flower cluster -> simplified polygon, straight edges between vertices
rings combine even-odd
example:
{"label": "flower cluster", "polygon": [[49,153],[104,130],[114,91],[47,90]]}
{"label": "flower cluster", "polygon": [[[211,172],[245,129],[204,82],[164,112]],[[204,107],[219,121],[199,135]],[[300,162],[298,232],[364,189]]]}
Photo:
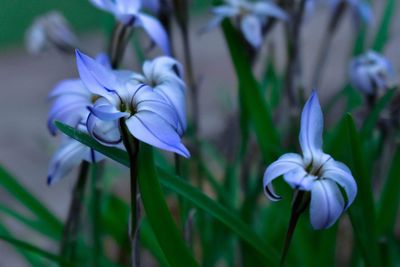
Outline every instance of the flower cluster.
{"label": "flower cluster", "polygon": [[[310,215],[311,223],[315,229],[329,228],[349,206],[353,201],[357,193],[357,186],[349,168],[341,162],[336,161],[330,156],[322,151],[323,116],[316,91],[314,91],[305,105],[301,118],[301,127],[299,139],[303,155],[292,153],[285,154],[267,168],[264,175],[264,179],[263,183],[266,194],[272,200],[279,200],[280,198],[274,191],[272,187],[272,181],[282,175],[287,183],[294,189],[311,192]],[[342,187],[347,196],[347,202],[346,204],[338,185]]]}

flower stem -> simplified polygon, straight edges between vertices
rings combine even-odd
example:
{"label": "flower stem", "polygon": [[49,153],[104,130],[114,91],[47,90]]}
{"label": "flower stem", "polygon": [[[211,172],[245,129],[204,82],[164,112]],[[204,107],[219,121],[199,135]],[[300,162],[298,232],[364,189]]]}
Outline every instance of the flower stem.
{"label": "flower stem", "polygon": [[140,201],[138,201],[138,166],[137,162],[139,149],[139,143],[137,139],[131,135],[126,125],[124,119],[120,119],[119,123],[120,129],[122,136],[124,145],[127,151],[129,156],[130,166],[130,177],[131,211],[130,228],[130,232],[132,255],[132,266],[139,267],[140,265],[140,258],[139,235],[139,226],[138,222],[140,218],[140,208],[139,210]]}
{"label": "flower stem", "polygon": [[101,255],[102,247],[102,240],[100,228],[100,222],[101,212],[100,208],[101,200],[101,180],[102,174],[104,167],[104,162],[99,163],[95,163],[91,165],[91,204],[92,212],[91,217],[92,221],[91,224],[93,248],[93,253],[92,258],[93,266],[99,266],[99,259]]}
{"label": "flower stem", "polygon": [[283,267],[285,263],[286,257],[291,243],[296,226],[299,218],[302,213],[304,212],[308,205],[310,200],[310,196],[309,192],[302,191],[298,191],[296,194],[292,207],[292,210],[290,219],[288,229],[286,234],[284,246],[281,254],[281,258],[280,262],[279,267]]}
{"label": "flower stem", "polygon": [[76,183],[73,190],[72,197],[65,226],[63,232],[61,243],[60,252],[61,256],[66,259],[73,259],[75,255],[76,246],[77,240],[77,236],[81,215],[85,186],[87,182],[89,167],[90,164],[86,161],[82,161],[80,169]]}
{"label": "flower stem", "polygon": [[123,57],[125,51],[126,45],[132,33],[132,27],[126,25],[122,23],[118,23],[114,28],[112,35],[112,38],[110,44],[109,50],[109,54],[111,61],[111,65],[113,69],[117,68],[119,64],[120,64]]}

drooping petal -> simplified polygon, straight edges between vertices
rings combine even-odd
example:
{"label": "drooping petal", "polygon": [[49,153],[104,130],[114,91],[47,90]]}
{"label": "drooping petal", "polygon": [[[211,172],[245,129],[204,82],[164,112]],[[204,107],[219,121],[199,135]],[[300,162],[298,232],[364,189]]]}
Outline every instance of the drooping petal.
{"label": "drooping petal", "polygon": [[341,193],[336,183],[327,179],[322,180],[318,180],[314,182],[311,192],[310,213],[310,217],[311,223],[314,229],[322,229],[327,228],[333,225],[337,220],[340,216],[344,210],[344,201]]}
{"label": "drooping petal", "polygon": [[283,10],[275,4],[270,2],[257,2],[252,5],[252,10],[254,14],[272,17],[283,20],[288,20],[289,18],[288,14]]}
{"label": "drooping petal", "polygon": [[301,126],[299,138],[301,148],[305,159],[307,163],[311,162],[313,158],[320,158],[322,151],[322,144],[323,122],[323,116],[321,108],[316,91],[314,90],[306,103],[303,110],[301,117]]}
{"label": "drooping petal", "polygon": [[216,15],[220,17],[232,17],[238,15],[240,12],[239,8],[235,6],[223,5],[219,6],[218,6],[212,9],[212,12]]}
{"label": "drooping petal", "polygon": [[289,153],[283,155],[276,161],[269,165],[264,174],[263,181],[263,186],[266,194],[272,201],[276,201],[282,198],[276,194],[273,189],[272,185],[272,181],[280,176],[292,171],[303,168],[302,156],[293,153]]}
{"label": "drooping petal", "polygon": [[122,138],[119,129],[118,121],[103,121],[98,118],[92,113],[90,113],[87,120],[87,129],[90,135],[99,142],[107,146],[117,146],[122,142]]}
{"label": "drooping petal", "polygon": [[322,174],[321,176],[326,179],[330,179],[338,184],[343,188],[346,193],[347,197],[347,203],[345,209],[346,209],[351,205],[355,198],[357,194],[357,185],[348,167],[342,163],[337,161],[333,161],[323,167]]}
{"label": "drooping petal", "polygon": [[260,21],[258,17],[254,15],[247,15],[242,18],[242,19],[240,23],[242,33],[246,39],[253,47],[258,48],[262,43],[262,34],[261,25]]}
{"label": "drooping petal", "polygon": [[161,49],[166,55],[171,55],[170,42],[167,34],[165,30],[161,24],[158,20],[152,17],[142,13],[139,13],[137,18],[138,20],[139,25],[142,26],[147,33],[151,38]]}
{"label": "drooping petal", "polygon": [[146,111],[138,113],[126,120],[126,124],[129,130],[133,136],[142,141],[153,146],[169,151],[177,153],[187,158],[190,157],[190,153],[186,148],[181,142],[180,137],[174,128],[166,121],[161,117],[156,114]]}
{"label": "drooping petal", "polygon": [[78,50],[76,50],[76,55],[77,65],[80,77],[82,81],[85,85],[89,91],[96,95],[102,96],[108,98],[110,92],[115,92],[119,85],[117,82],[115,74],[104,66],[86,55],[82,53]]}

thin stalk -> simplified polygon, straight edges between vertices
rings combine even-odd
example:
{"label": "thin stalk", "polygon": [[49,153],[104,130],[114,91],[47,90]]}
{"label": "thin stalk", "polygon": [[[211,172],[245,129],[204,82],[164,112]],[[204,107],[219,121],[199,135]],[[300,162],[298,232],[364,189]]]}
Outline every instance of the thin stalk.
{"label": "thin stalk", "polygon": [[92,195],[91,202],[91,207],[92,211],[91,218],[92,222],[91,223],[92,237],[93,247],[93,251],[92,258],[93,266],[100,266],[99,259],[102,252],[102,242],[100,221],[101,215],[101,178],[104,166],[104,163],[91,164],[91,197]]}
{"label": "thin stalk", "polygon": [[120,64],[123,57],[128,40],[132,33],[132,27],[128,25],[122,23],[118,23],[114,28],[112,35],[112,38],[109,47],[109,54],[111,62],[111,65],[113,69],[117,68],[119,64]]}
{"label": "thin stalk", "polygon": [[130,233],[131,244],[132,254],[132,266],[139,267],[140,265],[139,229],[140,209],[139,210],[140,201],[138,201],[138,160],[139,144],[138,140],[131,135],[126,125],[124,119],[120,119],[119,124],[120,129],[124,145],[127,151],[129,156],[130,168],[130,184],[131,206]]}
{"label": "thin stalk", "polygon": [[76,246],[77,242],[77,236],[80,222],[85,186],[87,182],[89,167],[90,164],[86,161],[82,161],[79,172],[77,180],[73,190],[72,197],[65,226],[63,232],[60,249],[60,254],[63,258],[68,259],[73,259],[75,255]]}
{"label": "thin stalk", "polygon": [[291,215],[288,228],[286,235],[283,250],[282,248],[281,258],[280,262],[279,267],[283,267],[285,263],[287,254],[291,243],[296,226],[301,214],[304,212],[308,205],[310,200],[310,195],[308,192],[302,191],[298,191],[295,197],[293,202]]}
{"label": "thin stalk", "polygon": [[288,25],[287,29],[288,49],[289,59],[286,70],[286,77],[285,90],[287,94],[288,99],[291,110],[291,114],[297,114],[296,107],[297,109],[298,100],[296,96],[297,83],[300,70],[300,38],[301,28],[305,7],[307,0],[301,0],[299,7],[296,11],[294,0],[290,0],[288,6],[289,10],[291,10],[293,21]]}
{"label": "thin stalk", "polygon": [[318,53],[317,63],[316,63],[313,76],[312,83],[313,88],[318,88],[322,77],[323,71],[325,69],[326,63],[329,53],[331,49],[332,39],[336,32],[338,26],[342,19],[347,6],[346,1],[343,1],[338,4],[336,8],[332,14],[329,22],[323,39]]}

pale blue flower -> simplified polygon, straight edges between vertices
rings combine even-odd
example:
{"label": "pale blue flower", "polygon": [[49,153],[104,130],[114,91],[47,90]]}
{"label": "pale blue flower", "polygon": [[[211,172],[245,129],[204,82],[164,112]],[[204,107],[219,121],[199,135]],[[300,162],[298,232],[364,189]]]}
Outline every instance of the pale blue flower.
{"label": "pale blue flower", "polygon": [[[49,131],[54,135],[58,132],[54,122],[56,120],[73,127],[83,132],[87,132],[86,122],[90,113],[88,107],[92,106],[94,101],[95,96],[87,89],[80,79],[71,79],[62,81],[50,92],[49,97],[52,103],[49,113],[48,122]],[[50,162],[49,166],[47,182],[50,185],[59,180],[80,164],[84,160],[93,163],[98,162],[105,157],[79,142],[67,136],[62,136],[62,142],[53,156]],[[105,55],[101,54],[95,59],[106,68],[111,69],[108,59]]]}
{"label": "pale blue flower", "polygon": [[[167,86],[162,89],[153,88],[149,85],[138,83],[136,73],[125,71],[113,71],[106,68],[89,57],[77,51],[77,64],[80,76],[85,85],[93,94],[99,97],[96,101],[93,107],[90,107],[91,114],[89,116],[87,123],[89,133],[100,142],[106,145],[112,146],[120,144],[122,139],[119,130],[119,122],[122,119],[128,129],[133,136],[139,140],[159,148],[180,154],[185,157],[190,157],[189,152],[181,142],[181,138],[182,122],[177,111],[181,109],[180,104],[176,107],[170,102],[176,97],[178,100],[181,96],[181,89],[177,87],[172,82],[172,86]],[[156,69],[149,68],[155,71],[160,71],[160,74],[151,74],[159,77],[171,75],[168,68],[168,62]],[[168,91],[171,97],[169,98],[165,95],[160,94],[159,90]]]}
{"label": "pale blue flower", "polygon": [[[357,193],[357,186],[349,168],[342,163],[334,160],[330,155],[325,154],[322,150],[323,116],[317,94],[314,90],[304,107],[301,118],[301,126],[299,140],[302,151],[302,155],[291,153],[285,154],[267,168],[264,175],[263,184],[266,194],[270,199],[275,201],[281,199],[274,191],[272,187],[272,181],[277,178],[283,175],[284,180],[294,189],[305,191],[310,191],[311,195],[310,210],[310,218],[312,226],[316,229],[329,228],[351,204],[354,200]],[[346,203],[338,186],[342,187],[346,195]]]}
{"label": "pale blue flower", "polygon": [[26,47],[29,53],[34,54],[38,54],[50,48],[56,48],[63,51],[70,52],[76,48],[78,44],[78,39],[72,30],[69,24],[62,14],[56,11],[51,11],[36,18],[28,29],[26,33],[25,40]]}
{"label": "pale blue flower", "polygon": [[394,76],[393,70],[391,65],[389,61],[382,55],[373,51],[369,51],[364,54],[357,57],[352,60],[349,67],[349,73],[350,79],[352,86],[366,94],[371,95],[376,94],[387,89],[392,85]]}
{"label": "pale blue flower", "polygon": [[206,30],[212,29],[220,24],[224,18],[228,18],[239,19],[240,27],[242,33],[245,38],[253,47],[257,48],[261,46],[262,42],[262,28],[270,17],[283,20],[288,20],[288,15],[284,11],[271,1],[260,1],[252,2],[244,0],[224,0],[225,4],[216,7],[212,10],[215,16],[213,20],[208,25]]}
{"label": "pale blue flower", "polygon": [[[137,27],[142,27],[156,44],[160,47],[165,54],[170,55],[171,53],[169,39],[167,34],[165,30],[159,21],[153,17],[141,12],[142,4],[142,0],[90,0],[91,3],[100,9],[109,12],[115,16],[117,20],[126,25]],[[154,8],[154,4],[149,6]]]}

